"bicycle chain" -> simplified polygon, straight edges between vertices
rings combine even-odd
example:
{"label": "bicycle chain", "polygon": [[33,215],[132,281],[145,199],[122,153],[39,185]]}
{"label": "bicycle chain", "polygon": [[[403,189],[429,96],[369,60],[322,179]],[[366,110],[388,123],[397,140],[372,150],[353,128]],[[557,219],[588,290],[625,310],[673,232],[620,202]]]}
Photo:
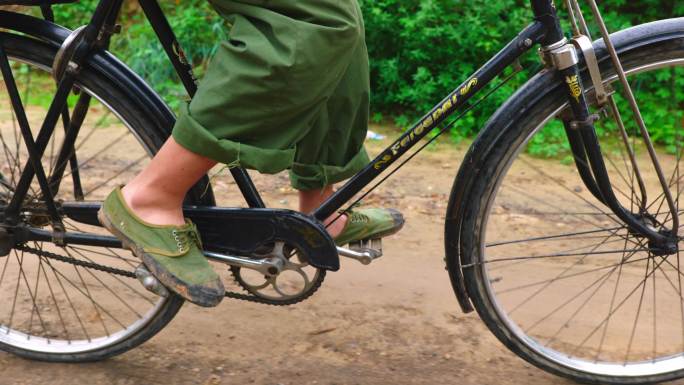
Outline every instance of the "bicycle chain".
{"label": "bicycle chain", "polygon": [[120,275],[131,278],[136,278],[135,273],[128,271],[99,264],[92,262],[80,260],[75,258],[58,254],[24,245],[17,245],[14,249],[24,252],[35,254],[39,256],[56,260],[63,262],[96,270],[112,274]]}
{"label": "bicycle chain", "polygon": [[[43,257],[87,268],[130,278],[138,278],[134,272],[128,271],[74,258],[35,248],[23,244],[15,246],[16,250],[33,254]],[[304,301],[314,294],[321,286],[326,273],[323,270],[321,277],[311,289],[302,296],[285,301],[280,301],[267,299],[248,294],[226,291],[225,297],[244,301],[275,306],[286,306],[295,304]],[[235,272],[231,271],[232,275]],[[245,288],[241,286],[245,291]]]}

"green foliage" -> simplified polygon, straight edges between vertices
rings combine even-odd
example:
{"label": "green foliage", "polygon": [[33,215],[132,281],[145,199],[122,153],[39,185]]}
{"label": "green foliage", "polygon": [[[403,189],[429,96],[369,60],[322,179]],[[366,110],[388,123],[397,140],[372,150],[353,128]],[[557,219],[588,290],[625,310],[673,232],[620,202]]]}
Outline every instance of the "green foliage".
{"label": "green foliage", "polygon": [[[430,108],[456,87],[500,49],[532,19],[528,0],[475,1],[455,0],[362,0],[371,64],[373,109],[395,118],[395,124],[405,127]],[[642,86],[638,95],[647,123],[656,131],[654,136],[659,143],[673,147],[675,127],[682,128],[681,111],[684,100],[684,90],[681,86],[663,87],[663,79],[660,73],[639,80]],[[684,5],[681,1],[642,0],[638,1],[603,0],[601,6],[606,23],[615,30],[650,21],[684,14]],[[531,53],[521,63],[527,69],[496,93],[474,112],[460,121],[450,132],[455,140],[476,134],[499,105],[537,69],[537,56]],[[565,155],[569,150],[562,125],[555,122],[550,124],[534,137],[527,150],[532,154],[545,157]],[[605,135],[616,128],[609,125],[599,128],[599,135]],[[590,9],[584,11],[588,21],[593,27]],[[594,28],[592,36],[599,36],[598,31]],[[565,18],[565,9],[560,9],[561,16]],[[569,24],[565,23],[564,28],[569,31]]]}
{"label": "green foliage", "polygon": [[[366,25],[366,32],[371,60],[372,98],[373,109],[394,117],[398,125],[405,126],[427,111],[470,75],[521,30],[530,20],[529,5],[525,2],[502,1],[420,0],[364,0],[362,3]],[[460,125],[451,133],[454,138],[471,135],[477,131],[476,124],[492,113],[495,106],[503,102],[508,94],[515,88],[515,84],[510,84],[492,98],[485,108],[475,115],[473,120]],[[536,58],[526,58],[528,65]]]}
{"label": "green foliage", "polygon": [[[359,0],[363,9],[371,64],[373,122],[392,122],[406,128],[463,81],[532,20],[528,0]],[[112,51],[146,79],[173,106],[177,106],[185,94],[154,35],[135,2],[127,2],[122,17],[123,33],[113,41]],[[200,77],[220,41],[225,38],[227,30],[222,19],[214,13],[206,0],[161,2],[184,49]],[[674,133],[683,126],[682,111],[684,104],[684,75],[661,71],[656,74],[641,76],[636,87],[646,122],[654,131],[654,139],[672,151],[677,145]],[[600,5],[609,28],[615,30],[650,21],[684,14],[684,2],[677,0],[603,0]],[[494,111],[533,73],[539,69],[538,58],[532,53],[521,62],[525,70],[452,128],[450,135],[456,141],[475,135]],[[553,122],[535,137],[529,147],[530,154],[545,157],[567,156],[568,148],[562,126]],[[98,0],[82,0],[78,3],[55,7],[58,22],[73,27],[86,23]],[[598,134],[610,133],[617,128],[608,123]],[[591,25],[590,11],[585,12]],[[565,10],[560,8],[561,16],[565,18]],[[631,125],[627,128],[632,132],[636,128]]]}

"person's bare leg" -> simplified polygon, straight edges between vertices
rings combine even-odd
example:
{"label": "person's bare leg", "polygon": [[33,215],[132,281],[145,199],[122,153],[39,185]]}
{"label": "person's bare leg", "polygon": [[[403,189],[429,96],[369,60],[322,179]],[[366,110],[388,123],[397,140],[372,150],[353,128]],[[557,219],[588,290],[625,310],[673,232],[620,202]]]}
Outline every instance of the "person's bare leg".
{"label": "person's bare leg", "polygon": [[[181,146],[171,136],[144,170],[135,177],[123,188],[122,193],[127,204],[141,219],[154,224],[167,224],[180,225],[184,224],[182,209],[183,200],[188,190],[217,163],[213,160],[194,153]],[[320,190],[299,191],[299,211],[309,214],[334,193],[332,184]],[[329,223],[338,215],[334,215],[325,221],[331,236],[335,237],[341,233],[347,221],[346,215],[331,224]]]}
{"label": "person's bare leg", "polygon": [[[329,197],[334,193],[333,186],[329,185],[320,190],[299,191],[299,211],[303,213],[309,214],[317,208]],[[342,232],[347,221],[346,215],[339,218],[340,219],[334,220],[339,216],[335,214],[324,221],[324,222],[330,235],[334,238]]]}
{"label": "person's bare leg", "polygon": [[144,170],[131,180],[122,190],[125,201],[134,212],[142,219],[150,223],[158,224],[181,225],[185,223],[182,211],[182,205],[184,197],[191,187],[218,162],[192,152],[179,145],[171,136],[165,143],[160,150]]}

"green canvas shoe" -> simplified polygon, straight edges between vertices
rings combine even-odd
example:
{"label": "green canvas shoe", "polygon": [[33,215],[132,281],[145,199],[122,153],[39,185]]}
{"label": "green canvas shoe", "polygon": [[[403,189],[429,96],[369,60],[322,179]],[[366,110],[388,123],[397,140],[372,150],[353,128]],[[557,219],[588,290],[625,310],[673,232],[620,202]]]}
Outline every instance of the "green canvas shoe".
{"label": "green canvas shoe", "polygon": [[336,244],[339,246],[345,245],[351,242],[367,239],[381,238],[396,233],[403,227],[404,221],[403,215],[398,211],[393,209],[373,208],[351,210],[347,213],[348,217],[347,222],[342,232],[334,239]]}
{"label": "green canvas shoe", "polygon": [[116,188],[105,200],[98,214],[98,218],[102,225],[123,242],[124,247],[130,249],[162,284],[185,299],[198,305],[206,307],[216,306],[223,299],[225,291],[221,279],[211,267],[202,252],[201,241],[195,225],[188,221],[186,225],[180,226],[151,224],[144,221],[131,211],[124,200],[120,188]]}

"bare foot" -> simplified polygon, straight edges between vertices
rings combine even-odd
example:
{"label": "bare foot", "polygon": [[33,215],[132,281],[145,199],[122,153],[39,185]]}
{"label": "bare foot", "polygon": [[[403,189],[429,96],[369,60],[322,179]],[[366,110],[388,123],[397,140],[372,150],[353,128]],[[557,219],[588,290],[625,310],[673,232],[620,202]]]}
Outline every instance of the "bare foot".
{"label": "bare foot", "polygon": [[182,211],[182,205],[184,197],[192,186],[216,164],[214,160],[194,153],[186,149],[170,137],[148,165],[123,188],[123,196],[125,201],[134,213],[147,222],[160,225],[181,225],[185,224]]}
{"label": "bare foot", "polygon": [[[317,208],[329,197],[334,193],[333,185],[330,185],[318,190],[299,191],[299,211],[308,214],[312,212]],[[341,217],[336,213],[329,217],[323,222],[332,238],[337,237],[343,230],[348,220],[347,215],[342,215]]]}
{"label": "bare foot", "polygon": [[333,239],[340,235],[344,228],[348,220],[348,216],[345,214],[338,218],[340,219],[335,220],[339,214],[335,214],[325,220],[324,223],[328,232]]}
{"label": "bare foot", "polygon": [[176,198],[167,195],[160,191],[152,189],[138,188],[125,186],[122,190],[122,194],[127,205],[137,216],[146,222],[158,225],[184,225],[185,221],[182,210],[182,201],[178,202]]}

